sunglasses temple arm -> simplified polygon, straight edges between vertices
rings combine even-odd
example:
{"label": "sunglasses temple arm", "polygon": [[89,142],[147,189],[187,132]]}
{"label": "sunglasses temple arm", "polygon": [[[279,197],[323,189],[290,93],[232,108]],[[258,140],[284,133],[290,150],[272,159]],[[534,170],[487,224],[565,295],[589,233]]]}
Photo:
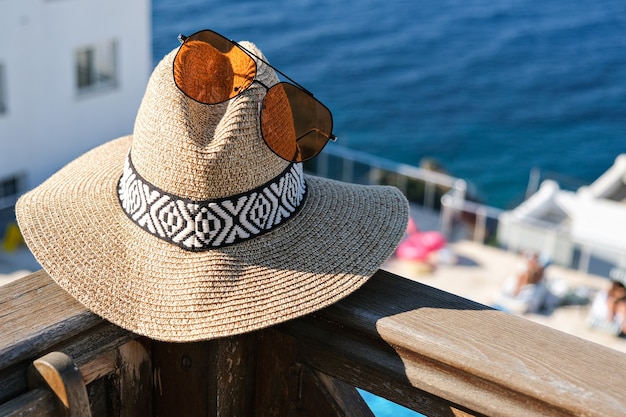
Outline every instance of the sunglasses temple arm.
{"label": "sunglasses temple arm", "polygon": [[273,66],[268,62],[235,41],[233,40],[229,40],[237,45],[247,53],[254,57],[274,70],[312,97],[315,96],[311,92],[295,81],[288,76],[277,68]]}

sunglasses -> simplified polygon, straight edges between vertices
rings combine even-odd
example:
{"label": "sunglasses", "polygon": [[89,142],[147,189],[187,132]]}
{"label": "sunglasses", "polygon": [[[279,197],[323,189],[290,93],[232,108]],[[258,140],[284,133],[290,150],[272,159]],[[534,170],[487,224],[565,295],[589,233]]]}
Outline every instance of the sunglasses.
{"label": "sunglasses", "polygon": [[[330,110],[308,91],[276,68],[239,44],[211,30],[203,30],[189,36],[179,35],[180,47],[175,57],[173,68],[175,84],[185,95],[198,102],[211,105],[225,102],[245,92],[254,82],[265,88],[266,93],[260,106],[260,126],[263,139],[267,146],[276,154],[287,161],[296,162],[306,161],[318,155],[330,139],[335,142],[336,138],[332,133],[333,122]],[[255,59],[269,66],[291,82],[280,82],[270,87],[255,79],[257,72],[257,65]]]}

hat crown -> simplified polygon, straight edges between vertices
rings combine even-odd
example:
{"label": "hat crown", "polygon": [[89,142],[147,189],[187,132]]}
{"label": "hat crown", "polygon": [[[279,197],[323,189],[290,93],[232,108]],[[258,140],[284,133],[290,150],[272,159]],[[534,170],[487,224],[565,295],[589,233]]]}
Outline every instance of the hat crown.
{"label": "hat crown", "polygon": [[[190,200],[208,200],[239,194],[255,188],[271,180],[283,172],[289,163],[276,156],[265,144],[262,138],[259,125],[259,104],[266,92],[264,87],[255,82],[243,93],[223,103],[208,105],[200,103],[188,97],[175,86],[173,75],[173,62],[177,49],[164,57],[152,73],[135,122],[131,152],[134,165],[143,178],[164,191]],[[272,68],[258,61],[256,79],[269,87],[279,80]],[[242,46],[264,59],[261,52],[251,43],[245,41]],[[222,72],[228,77],[232,77],[232,72],[226,66]]]}

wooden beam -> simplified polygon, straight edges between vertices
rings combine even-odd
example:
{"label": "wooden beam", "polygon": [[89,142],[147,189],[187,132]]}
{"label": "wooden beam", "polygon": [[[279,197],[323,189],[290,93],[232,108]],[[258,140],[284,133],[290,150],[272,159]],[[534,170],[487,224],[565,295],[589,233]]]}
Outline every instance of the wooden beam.
{"label": "wooden beam", "polygon": [[0,370],[25,359],[33,360],[51,347],[103,322],[103,320],[87,310],[51,280],[43,270],[29,276],[12,282],[0,288],[0,332],[2,336],[0,340]]}
{"label": "wooden beam", "polygon": [[[364,389],[431,416],[472,415],[625,415],[626,401],[623,390],[626,373],[624,354],[379,270],[370,281],[352,295],[326,309],[270,329],[292,341],[287,353],[292,358],[284,362],[283,378],[290,381],[297,375],[299,380],[283,395],[277,385],[265,385],[302,407],[304,397],[292,387],[323,387],[319,393],[336,400],[327,404],[336,412],[347,407],[338,406],[345,398],[335,395],[327,376]],[[93,315],[52,282],[45,273],[39,272],[0,288],[0,408],[29,394],[24,371],[33,360],[52,350],[61,350],[69,354],[81,368],[87,381],[101,381],[111,371],[120,369],[119,357],[110,353],[138,337]],[[253,340],[224,340],[209,347],[191,344],[192,366],[199,364],[207,376],[222,373],[225,377],[247,382],[236,389],[222,385],[224,380],[188,380],[187,384],[208,398],[222,398],[209,407],[248,410],[257,402],[261,369],[266,358],[258,352],[264,342],[258,334],[249,335]],[[146,341],[139,365],[141,369],[155,370],[155,392],[159,392],[167,375],[154,361],[170,361],[161,354],[166,352]],[[182,356],[190,346],[174,347],[175,367],[187,366]],[[245,366],[251,366],[257,371],[253,376]],[[230,405],[222,400],[232,393]],[[185,396],[185,400],[196,401],[195,397]]]}
{"label": "wooden beam", "polygon": [[37,417],[57,417],[58,415],[53,393],[49,390],[42,388],[32,390],[5,403],[0,405],[0,416],[7,417],[26,417],[30,416]]}
{"label": "wooden beam", "polygon": [[280,330],[296,338],[301,346],[301,361],[331,375],[413,409],[432,415],[447,416],[466,412],[472,414],[519,416],[560,415],[624,415],[626,408],[624,389],[626,356],[622,353],[566,334],[380,270],[370,281],[352,295],[328,308],[312,315],[280,326]]}

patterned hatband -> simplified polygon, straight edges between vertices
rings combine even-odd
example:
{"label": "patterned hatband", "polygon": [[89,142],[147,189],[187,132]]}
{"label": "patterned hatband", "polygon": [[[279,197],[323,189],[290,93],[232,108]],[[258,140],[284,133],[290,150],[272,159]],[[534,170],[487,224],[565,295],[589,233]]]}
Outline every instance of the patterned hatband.
{"label": "patterned hatband", "polygon": [[166,192],[158,188],[140,176],[133,166],[129,152],[126,159],[123,175],[118,182],[118,197],[124,211],[133,222],[154,236],[190,251],[202,251],[231,245],[267,233],[291,218],[301,209],[305,200],[307,190],[301,164],[291,164],[276,178],[248,192],[224,198],[201,201],[186,199]]}

